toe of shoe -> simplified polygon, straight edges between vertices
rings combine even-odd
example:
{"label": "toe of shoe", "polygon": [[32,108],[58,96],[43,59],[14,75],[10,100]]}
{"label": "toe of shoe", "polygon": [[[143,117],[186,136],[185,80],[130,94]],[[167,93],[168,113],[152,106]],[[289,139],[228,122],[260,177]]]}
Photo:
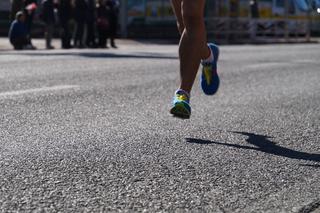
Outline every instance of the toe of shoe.
{"label": "toe of shoe", "polygon": [[207,84],[207,83],[204,77],[201,78],[201,85],[203,92],[207,95],[212,95],[216,94],[219,88],[220,84],[220,80],[217,74],[212,80],[211,84]]}

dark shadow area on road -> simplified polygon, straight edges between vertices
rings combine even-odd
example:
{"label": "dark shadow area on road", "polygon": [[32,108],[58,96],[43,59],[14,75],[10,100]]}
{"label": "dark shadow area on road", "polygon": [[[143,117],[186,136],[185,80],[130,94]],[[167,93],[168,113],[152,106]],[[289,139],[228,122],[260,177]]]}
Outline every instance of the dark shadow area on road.
{"label": "dark shadow area on road", "polygon": [[289,158],[294,159],[312,161],[316,162],[320,162],[320,154],[315,154],[297,151],[284,147],[278,145],[274,142],[270,140],[272,137],[252,133],[242,132],[231,132],[233,133],[240,134],[249,137],[245,140],[250,144],[255,146],[254,147],[235,144],[231,144],[211,141],[191,138],[186,138],[187,143],[205,144],[203,145],[213,144],[220,145],[237,148],[241,149],[254,150],[259,151],[270,154]]}
{"label": "dark shadow area on road", "polygon": [[310,167],[320,169],[320,164],[314,164],[316,165],[308,164],[300,164],[300,166]]}
{"label": "dark shadow area on road", "polygon": [[204,145],[217,144],[222,144],[218,142],[208,141],[210,140],[205,140],[190,138],[186,138],[186,142],[191,143]]}
{"label": "dark shadow area on road", "polygon": [[36,56],[40,56],[38,57],[44,56],[48,57],[49,56],[77,56],[91,58],[134,58],[153,59],[173,59],[175,60],[179,58],[176,56],[168,56],[164,54],[151,53],[143,52],[139,52],[135,54],[122,54],[110,53],[82,52],[33,52],[16,52],[14,53],[10,53],[0,54],[1,55],[15,55]]}

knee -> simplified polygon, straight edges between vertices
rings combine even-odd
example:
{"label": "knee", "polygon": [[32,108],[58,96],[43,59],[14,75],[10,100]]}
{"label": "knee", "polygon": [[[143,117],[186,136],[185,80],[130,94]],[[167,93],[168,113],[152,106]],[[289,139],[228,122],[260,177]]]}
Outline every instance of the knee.
{"label": "knee", "polygon": [[190,9],[190,7],[183,7],[182,18],[183,16],[184,27],[187,29],[191,29],[199,27],[204,21],[203,14],[201,10]]}
{"label": "knee", "polygon": [[199,26],[200,25],[198,24],[203,22],[203,17],[202,17],[197,14],[193,12],[187,12],[183,14],[184,24],[186,28],[195,28]]}

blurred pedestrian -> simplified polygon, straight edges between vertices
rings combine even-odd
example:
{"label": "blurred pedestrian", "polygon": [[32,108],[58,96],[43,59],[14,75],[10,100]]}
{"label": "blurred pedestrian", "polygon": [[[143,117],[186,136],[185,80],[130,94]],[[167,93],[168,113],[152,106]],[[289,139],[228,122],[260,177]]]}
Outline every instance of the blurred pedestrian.
{"label": "blurred pedestrian", "polygon": [[260,14],[259,16],[259,8],[257,0],[252,0],[250,1],[250,5],[251,17],[254,18],[259,18]]}
{"label": "blurred pedestrian", "polygon": [[52,39],[54,30],[55,20],[55,9],[53,0],[42,0],[42,10],[40,14],[41,19],[44,21],[45,25],[45,30],[46,48],[49,49],[54,49],[54,48],[51,44]]}
{"label": "blurred pedestrian", "polygon": [[76,25],[76,31],[74,39],[74,46],[77,47],[82,48],[84,47],[83,43],[84,29],[86,20],[87,6],[86,1],[84,0],[75,0],[74,19],[75,17]]}
{"label": "blurred pedestrian", "polygon": [[26,18],[26,19],[25,23],[27,28],[29,39],[30,44],[35,50],[36,48],[36,47],[32,45],[31,38],[31,31],[33,23],[33,21],[36,9],[37,9],[37,0],[22,0],[24,1],[24,5],[23,6]]}
{"label": "blurred pedestrian", "polygon": [[260,15],[259,14],[259,8],[257,0],[250,0],[250,13],[251,17],[250,22],[250,38],[251,40],[255,40],[257,35],[258,25],[257,19],[258,19]]}
{"label": "blurred pedestrian", "polygon": [[13,46],[15,50],[32,49],[33,49],[30,43],[28,35],[27,25],[25,24],[26,18],[24,12],[20,11],[16,13],[16,18],[12,23],[10,27],[9,34],[9,38],[10,42]]}
{"label": "blurred pedestrian", "polygon": [[60,0],[58,4],[58,15],[60,23],[62,29],[61,34],[61,47],[64,49],[68,49],[72,47],[71,44],[70,22],[71,18],[72,10],[71,0]]}
{"label": "blurred pedestrian", "polygon": [[107,5],[110,9],[110,21],[109,32],[108,36],[110,39],[110,43],[111,47],[116,48],[118,47],[115,44],[115,40],[114,42],[117,33],[118,23],[119,10],[119,6],[120,4],[118,0],[107,0]]}
{"label": "blurred pedestrian", "polygon": [[105,0],[99,0],[97,11],[97,26],[99,37],[99,47],[102,48],[107,48],[107,37],[109,32],[110,24],[110,9],[107,5],[107,1]]}
{"label": "blurred pedestrian", "polygon": [[87,5],[86,22],[87,31],[86,46],[89,47],[93,48],[96,47],[95,34],[95,30],[96,12],[96,1],[94,0],[86,0]]}
{"label": "blurred pedestrian", "polygon": [[36,9],[37,9],[37,0],[23,0],[24,2],[24,8],[26,16],[26,23],[29,34],[30,34],[33,23],[33,21]]}

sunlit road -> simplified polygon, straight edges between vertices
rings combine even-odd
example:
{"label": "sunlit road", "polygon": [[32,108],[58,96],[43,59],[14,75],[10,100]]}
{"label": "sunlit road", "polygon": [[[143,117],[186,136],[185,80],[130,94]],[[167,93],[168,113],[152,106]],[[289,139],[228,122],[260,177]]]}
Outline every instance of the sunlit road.
{"label": "sunlit road", "polygon": [[178,84],[178,69],[177,46],[135,43],[123,44],[118,50],[43,50],[19,52],[0,50],[0,212],[142,212],[320,212],[320,44],[249,46],[222,46],[219,67],[222,84],[217,95],[209,97],[202,93],[197,79],[192,96],[192,115],[190,120],[180,120],[172,117],[168,113],[172,96]]}

